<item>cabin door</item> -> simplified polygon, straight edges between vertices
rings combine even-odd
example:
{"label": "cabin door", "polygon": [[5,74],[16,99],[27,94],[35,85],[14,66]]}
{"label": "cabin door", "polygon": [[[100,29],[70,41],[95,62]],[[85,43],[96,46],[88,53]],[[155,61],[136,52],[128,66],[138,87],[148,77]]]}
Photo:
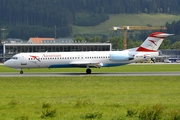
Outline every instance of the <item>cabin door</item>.
{"label": "cabin door", "polygon": [[27,61],[25,55],[22,55],[21,58],[21,65],[27,65]]}

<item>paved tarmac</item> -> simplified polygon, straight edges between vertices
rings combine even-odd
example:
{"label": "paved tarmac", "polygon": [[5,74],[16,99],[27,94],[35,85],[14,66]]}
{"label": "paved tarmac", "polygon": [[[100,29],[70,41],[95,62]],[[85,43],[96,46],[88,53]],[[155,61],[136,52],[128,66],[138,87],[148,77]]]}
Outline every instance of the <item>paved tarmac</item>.
{"label": "paved tarmac", "polygon": [[41,77],[45,77],[60,76],[58,77],[67,76],[75,77],[80,76],[180,76],[180,72],[116,72],[110,73],[96,72],[89,74],[78,72],[73,73],[65,72],[56,73],[58,72],[39,73],[35,72],[33,73],[29,73],[19,74],[19,72],[10,72],[8,73],[0,73],[0,77],[26,77],[24,76],[32,77],[36,76],[37,78],[37,76]]}

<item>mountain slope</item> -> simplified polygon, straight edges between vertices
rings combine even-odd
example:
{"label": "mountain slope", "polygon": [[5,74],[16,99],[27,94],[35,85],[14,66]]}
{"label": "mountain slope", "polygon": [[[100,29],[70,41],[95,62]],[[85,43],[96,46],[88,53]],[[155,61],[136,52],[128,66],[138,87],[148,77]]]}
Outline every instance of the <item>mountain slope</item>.
{"label": "mountain slope", "polygon": [[180,15],[164,14],[117,14],[115,15],[109,15],[110,17],[110,19],[96,26],[85,27],[83,26],[73,26],[73,34],[81,34],[85,33],[90,34],[95,33],[93,34],[100,33],[100,34],[104,33],[106,34],[111,32],[110,29],[111,27],[116,26],[125,26],[123,25],[132,26],[145,26],[149,24],[153,26],[165,26],[166,22],[172,23],[170,22],[175,21],[176,21],[180,20]]}

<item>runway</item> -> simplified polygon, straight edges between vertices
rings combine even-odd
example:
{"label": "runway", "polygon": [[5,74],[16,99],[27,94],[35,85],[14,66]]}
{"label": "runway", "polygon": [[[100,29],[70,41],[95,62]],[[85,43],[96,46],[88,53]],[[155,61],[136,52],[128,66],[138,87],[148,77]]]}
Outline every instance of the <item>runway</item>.
{"label": "runway", "polygon": [[62,72],[58,73],[56,72],[40,73],[35,72],[31,73],[27,72],[29,73],[19,74],[19,72],[10,72],[8,73],[0,73],[0,77],[26,77],[24,76],[31,77],[51,77],[55,76],[58,77],[69,76],[73,77],[74,75],[74,77],[83,76],[180,76],[180,72],[113,72],[107,73],[99,72],[95,72],[91,74],[88,74],[80,72],[71,73],[69,72]]}

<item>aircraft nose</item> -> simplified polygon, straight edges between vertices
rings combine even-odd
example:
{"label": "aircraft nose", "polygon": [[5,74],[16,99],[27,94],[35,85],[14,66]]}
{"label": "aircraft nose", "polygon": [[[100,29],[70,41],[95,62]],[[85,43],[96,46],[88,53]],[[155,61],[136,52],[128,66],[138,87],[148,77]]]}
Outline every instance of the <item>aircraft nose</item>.
{"label": "aircraft nose", "polygon": [[8,60],[4,62],[4,65],[8,67],[13,67],[13,65],[14,65],[12,61]]}
{"label": "aircraft nose", "polygon": [[5,60],[4,65],[8,67],[8,61],[6,61]]}

